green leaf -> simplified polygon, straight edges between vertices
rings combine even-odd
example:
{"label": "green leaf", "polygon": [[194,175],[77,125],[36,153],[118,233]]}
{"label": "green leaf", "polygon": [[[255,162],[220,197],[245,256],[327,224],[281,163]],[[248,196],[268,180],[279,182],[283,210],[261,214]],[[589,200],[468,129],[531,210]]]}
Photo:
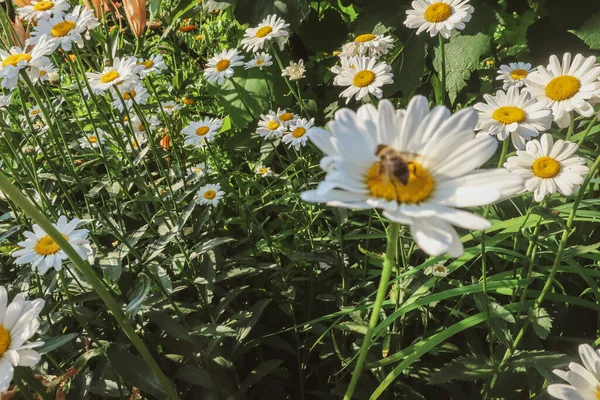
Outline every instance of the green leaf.
{"label": "green leaf", "polygon": [[247,336],[258,321],[265,309],[271,301],[271,299],[263,299],[256,302],[249,310],[253,315],[245,326],[240,326],[238,333],[237,340],[238,344],[242,342]]}
{"label": "green leaf", "polygon": [[494,372],[491,362],[488,358],[472,356],[459,358],[447,364],[429,378],[429,384],[439,384],[455,380],[466,381],[473,381],[484,378]]}
{"label": "green leaf", "polygon": [[53,351],[67,343],[75,339],[79,334],[75,332],[62,335],[53,337],[49,339],[44,340],[44,345],[37,350],[40,354],[45,354]]}
{"label": "green leaf", "polygon": [[544,340],[548,336],[552,327],[552,319],[545,309],[541,308],[537,309],[530,309],[529,313],[529,317],[532,324],[533,329],[537,336]]}
{"label": "green leaf", "polygon": [[538,350],[533,351],[517,351],[509,361],[509,365],[516,368],[517,367],[536,368],[540,367],[548,369],[552,369],[567,366],[572,359],[573,358],[563,354],[553,352]]}
{"label": "green leaf", "polygon": [[151,280],[144,272],[139,275],[139,282],[134,291],[130,297],[130,301],[126,307],[125,312],[130,318],[136,315],[140,310],[144,300],[148,294],[151,288]]}
{"label": "green leaf", "polygon": [[266,376],[275,371],[283,361],[281,360],[268,360],[260,365],[249,373],[245,380],[241,384],[239,389],[234,398],[244,398],[244,395],[249,388],[257,383],[261,380]]}
{"label": "green leaf", "polygon": [[210,389],[214,387],[214,383],[209,373],[199,367],[195,365],[186,365],[181,368],[175,373],[175,377],[191,384],[196,385],[202,386],[206,388]]}
{"label": "green leaf", "polygon": [[303,20],[307,18],[310,12],[310,0],[238,0],[236,5],[235,12],[236,19],[243,23],[247,23],[251,26],[255,26],[269,15],[275,14],[289,23],[292,30],[296,31]]}
{"label": "green leaf", "polygon": [[108,357],[115,372],[121,376],[124,380],[157,398],[165,398],[165,395],[161,388],[160,382],[154,373],[146,364],[143,359],[126,351],[122,347],[115,345],[110,345],[107,350]]}
{"label": "green leaf", "polygon": [[[446,77],[446,87],[451,103],[455,101],[457,96],[466,85],[466,81],[477,68],[481,57],[490,51],[491,45],[490,37],[480,33],[474,36],[460,35],[454,34],[445,45]],[[433,64],[436,71],[440,74],[442,65],[439,46],[435,48],[435,57]]]}
{"label": "green leaf", "polygon": [[412,95],[419,85],[424,72],[426,51],[426,38],[422,35],[412,35],[404,45],[401,51],[393,65],[394,83],[383,87],[387,96],[393,95],[396,91],[400,90],[404,98],[408,98]]}
{"label": "green leaf", "polygon": [[169,315],[165,312],[156,310],[153,310],[148,313],[150,320],[160,327],[162,329],[170,336],[192,343],[193,342],[186,329]]}

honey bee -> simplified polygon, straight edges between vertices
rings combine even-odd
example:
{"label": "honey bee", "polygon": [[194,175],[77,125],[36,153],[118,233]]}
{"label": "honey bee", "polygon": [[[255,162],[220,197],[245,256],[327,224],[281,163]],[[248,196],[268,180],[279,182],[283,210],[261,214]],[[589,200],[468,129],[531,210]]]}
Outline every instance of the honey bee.
{"label": "honey bee", "polygon": [[390,179],[393,175],[405,186],[408,182],[411,171],[411,167],[412,161],[407,161],[406,156],[418,156],[416,154],[398,151],[384,144],[379,144],[375,150],[375,155],[380,159],[380,175],[386,174]]}

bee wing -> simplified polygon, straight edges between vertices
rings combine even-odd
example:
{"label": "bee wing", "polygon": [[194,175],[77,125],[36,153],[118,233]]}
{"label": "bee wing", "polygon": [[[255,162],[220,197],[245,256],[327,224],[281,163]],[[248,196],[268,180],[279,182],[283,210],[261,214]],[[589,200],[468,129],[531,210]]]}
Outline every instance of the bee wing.
{"label": "bee wing", "polygon": [[425,159],[426,160],[431,160],[431,157],[428,157],[420,154],[408,152],[401,152],[403,151],[399,152],[402,156],[406,158],[406,161],[416,161]]}

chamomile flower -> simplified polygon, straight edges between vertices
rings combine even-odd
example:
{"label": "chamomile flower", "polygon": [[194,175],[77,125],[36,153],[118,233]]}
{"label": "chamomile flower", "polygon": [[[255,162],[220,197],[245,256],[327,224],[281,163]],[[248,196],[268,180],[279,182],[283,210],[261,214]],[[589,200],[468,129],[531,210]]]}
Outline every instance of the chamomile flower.
{"label": "chamomile flower", "polygon": [[31,79],[34,83],[38,81],[50,81],[50,77],[54,74],[58,73],[58,69],[56,68],[52,62],[51,62],[40,68],[39,69],[39,77],[36,79]]}
{"label": "chamomile flower", "polygon": [[367,56],[376,58],[380,56],[387,54],[393,46],[393,40],[390,36],[367,33],[356,36],[354,40],[346,44],[342,48],[342,52],[338,55],[342,57]]}
{"label": "chamomile flower", "polygon": [[93,72],[87,72],[86,75],[93,93],[98,94],[102,94],[108,90],[113,88],[117,85],[123,84],[130,87],[136,85],[139,80],[139,73],[143,67],[138,65],[135,57],[125,57],[123,58],[115,57],[113,61],[113,65],[105,67],[101,73]]}
{"label": "chamomile flower", "polygon": [[239,66],[244,64],[243,61],[244,56],[240,55],[237,49],[231,49],[229,50],[224,50],[220,53],[215,54],[208,62],[207,67],[204,71],[204,75],[208,82],[215,82],[219,85],[222,85],[225,79],[229,79],[234,75],[234,71],[233,67]]}
{"label": "chamomile flower", "polygon": [[210,173],[211,169],[210,168],[210,164],[207,164],[203,162],[190,166],[187,171],[189,175],[193,177],[201,177],[206,175]]}
{"label": "chamomile flower", "polygon": [[284,109],[282,109],[278,108],[276,115],[277,118],[284,127],[286,128],[291,124],[295,122],[300,116]]}
{"label": "chamomile flower", "polygon": [[333,80],[336,86],[349,86],[340,95],[340,97],[345,97],[347,104],[354,96],[357,101],[369,99],[369,94],[373,95],[380,100],[383,96],[383,91],[381,88],[383,85],[393,83],[392,75],[390,66],[384,62],[378,62],[377,59],[369,57],[353,57],[348,60],[349,66],[342,69],[338,78]]}
{"label": "chamomile flower", "polygon": [[181,109],[181,105],[177,103],[174,101],[169,101],[165,102],[161,102],[161,106],[164,111],[168,114],[172,114],[176,111],[182,110]]}
{"label": "chamomile flower", "polygon": [[305,72],[306,70],[304,66],[304,62],[302,59],[297,62],[290,61],[289,67],[284,68],[282,72],[282,76],[288,76],[290,81],[298,80],[305,77]]}
{"label": "chamomile flower", "polygon": [[31,33],[32,37],[28,42],[35,44],[41,35],[47,35],[56,46],[60,46],[64,51],[71,51],[73,43],[77,44],[79,48],[83,47],[83,36],[89,36],[88,31],[100,25],[97,19],[93,16],[94,10],[88,10],[81,6],[76,6],[71,13],[65,15],[59,14],[54,14],[51,18],[38,21],[38,24]]}
{"label": "chamomile flower", "polygon": [[256,167],[255,172],[256,174],[261,176],[264,177],[269,177],[273,175],[273,173],[270,167],[266,167],[263,165],[259,165],[261,166]]}
{"label": "chamomile flower", "polygon": [[[15,264],[19,265],[26,264],[31,264],[32,268],[40,274],[45,274],[49,269],[53,268],[58,271],[62,270],[63,261],[68,258],[66,254],[52,238],[38,225],[34,223],[33,228],[33,232],[29,231],[24,231],[25,240],[17,244],[23,248],[12,253],[12,256],[16,257]],[[54,226],[77,252],[82,258],[86,259],[89,252],[88,229],[75,229],[81,220],[75,218],[69,222],[65,216],[61,216]]]}
{"label": "chamomile flower", "polygon": [[246,29],[244,36],[241,42],[244,50],[254,52],[260,49],[264,49],[269,40],[276,39],[281,49],[289,37],[289,33],[288,28],[290,25],[276,15],[269,15],[255,28],[250,28]]}
{"label": "chamomile flower", "polygon": [[488,134],[497,136],[498,140],[503,141],[510,135],[514,147],[519,150],[523,150],[527,141],[539,135],[539,132],[549,129],[553,119],[551,110],[525,92],[519,93],[517,86],[510,87],[507,93],[501,90],[497,92],[495,96],[484,94],[485,103],[478,103],[473,106],[479,113],[479,120],[475,129],[480,130],[480,134]]}
{"label": "chamomile flower", "polygon": [[27,46],[23,48],[17,46],[13,47],[7,52],[4,50],[0,49],[0,78],[2,78],[2,87],[9,89],[14,89],[17,85],[20,69],[26,69],[32,81],[39,77],[39,69],[50,63],[50,59],[46,56],[54,51],[55,47],[49,40],[47,36],[42,35],[33,47]]}
{"label": "chamomile flower", "polygon": [[509,63],[509,65],[501,65],[498,74],[497,80],[503,80],[503,89],[507,90],[511,87],[515,86],[521,88],[525,84],[525,80],[531,72],[536,71],[532,67],[530,63],[516,62],[518,63]]}
{"label": "chamomile flower", "polygon": [[143,58],[138,59],[138,65],[142,65],[145,67],[139,73],[142,78],[146,77],[153,73],[160,74],[168,69],[168,68],[161,54],[151,55],[147,60],[141,59]]}
{"label": "chamomile flower", "polygon": [[533,140],[527,143],[524,151],[517,151],[517,155],[508,158],[504,166],[509,171],[520,176],[525,179],[525,191],[533,192],[535,201],[541,202],[547,195],[557,192],[568,197],[578,190],[589,170],[585,163],[585,159],[575,156],[579,146],[571,141],[558,140],[554,142],[551,134],[543,134],[539,140]]}
{"label": "chamomile flower", "polygon": [[92,131],[88,132],[85,136],[77,140],[80,148],[84,149],[95,148],[99,148],[104,141],[104,137],[106,133],[100,129],[97,129],[96,132]]}
{"label": "chamomile flower", "polygon": [[600,91],[600,82],[598,78],[600,74],[600,66],[596,62],[596,56],[585,58],[579,53],[571,60],[571,53],[565,53],[561,64],[557,56],[551,55],[548,67],[539,66],[535,72],[529,74],[525,81],[527,91],[553,111],[554,120],[561,129],[569,125],[571,112],[575,111],[585,117],[591,117],[594,113],[594,105],[599,101]]}
{"label": "chamomile flower", "polygon": [[349,57],[340,57],[340,64],[335,66],[331,67],[331,71],[335,76],[334,75],[334,80],[333,82],[335,86],[339,86],[339,80],[341,76],[341,73],[347,69],[356,69],[356,68],[351,62],[351,58]]}
{"label": "chamomile flower", "polygon": [[127,141],[126,148],[127,152],[140,151],[148,141],[147,133],[142,132],[135,132],[132,137],[128,137],[126,141]]}
{"label": "chamomile flower", "polygon": [[266,139],[274,137],[281,137],[287,129],[287,124],[284,124],[280,119],[276,112],[271,111],[267,114],[260,115],[261,119],[258,123],[256,134]]}
{"label": "chamomile flower", "polygon": [[293,123],[288,126],[289,132],[282,137],[282,142],[288,144],[289,147],[293,147],[298,150],[302,147],[306,146],[309,136],[309,129],[313,127],[314,123],[314,117],[309,120],[302,118],[303,119],[298,119]]}
{"label": "chamomile flower", "polygon": [[41,355],[34,349],[43,345],[43,342],[29,342],[32,336],[36,334],[40,326],[38,317],[45,304],[43,299],[36,299],[32,301],[27,301],[24,293],[17,294],[9,304],[7,290],[0,285],[0,393],[6,393],[9,389],[12,380],[15,367],[30,367],[35,365],[41,360]]}
{"label": "chamomile flower", "polygon": [[188,144],[201,147],[207,142],[211,141],[222,127],[222,121],[215,118],[205,117],[204,120],[192,122],[181,131],[185,138],[184,144]]}
{"label": "chamomile flower", "polygon": [[43,116],[43,115],[39,106],[33,106],[28,110],[28,114],[31,120],[34,120],[38,118],[42,118]]}
{"label": "chamomile flower", "polygon": [[64,0],[58,0],[54,1],[44,0],[38,1],[32,0],[30,4],[17,9],[20,18],[24,20],[29,20],[36,21],[49,19],[53,16],[62,16],[69,8],[69,4]]}
{"label": "chamomile flower", "polygon": [[469,0],[413,0],[412,5],[413,9],[407,10],[407,17],[404,23],[408,28],[417,28],[417,35],[424,31],[429,32],[431,37],[439,34],[446,39],[450,38],[451,33],[453,29],[461,30],[465,28],[465,22],[470,21],[474,8],[469,4]]}
{"label": "chamomile flower", "polygon": [[217,183],[218,184],[209,184],[201,187],[196,195],[196,203],[202,205],[211,205],[214,207],[216,207],[221,199],[225,196],[225,192],[221,190],[221,186]]}
{"label": "chamomile flower", "polygon": [[449,272],[447,268],[445,267],[443,262],[442,262],[435,264],[426,268],[425,267],[424,274],[429,275],[431,275],[438,278],[445,278],[448,274]]}
{"label": "chamomile flower", "polygon": [[131,120],[131,125],[133,128],[134,132],[139,133],[148,133],[147,130],[154,131],[161,126],[161,123],[157,116],[145,116],[145,124],[136,114]]}
{"label": "chamomile flower", "polygon": [[273,65],[272,58],[268,53],[264,52],[260,53],[255,53],[253,59],[245,63],[245,69],[255,68],[259,68],[261,71],[264,67]]}
{"label": "chamomile flower", "polygon": [[[463,253],[463,246],[452,224],[470,230],[483,230],[492,226],[486,219],[458,208],[480,206],[492,203],[512,195],[522,189],[523,179],[503,169],[479,169],[496,151],[498,142],[490,136],[476,138],[473,132],[477,119],[477,112],[471,108],[466,108],[452,115],[446,107],[439,106],[430,111],[426,97],[416,96],[409,102],[407,110],[396,110],[388,100],[379,101],[378,108],[370,104],[363,105],[355,112],[349,109],[342,109],[336,112],[334,120],[328,124],[330,132],[317,128],[310,129],[310,140],[327,155],[321,161],[321,167],[328,173],[316,189],[302,193],[303,200],[313,202],[325,202],[329,205],[357,209],[382,208],[384,216],[395,222],[409,225],[413,238],[425,253],[436,256],[446,253],[456,257]],[[381,162],[381,149],[413,155],[405,157],[409,176],[403,176],[404,181],[388,171]]]}
{"label": "chamomile flower", "polygon": [[552,372],[565,381],[570,384],[552,384],[548,386],[547,390],[550,395],[556,398],[564,400],[595,400],[600,398],[600,351],[595,350],[590,345],[584,344],[578,348],[583,365],[576,363],[570,363],[568,372],[556,369]]}
{"label": "chamomile flower", "polygon": [[147,103],[147,99],[149,98],[149,94],[146,88],[138,81],[133,87],[129,87],[125,85],[121,85],[117,86],[117,89],[121,94],[123,100],[122,102],[120,98],[116,98],[113,102],[113,107],[121,112],[124,111],[125,107],[128,109],[132,109],[134,100],[138,105],[143,105]]}

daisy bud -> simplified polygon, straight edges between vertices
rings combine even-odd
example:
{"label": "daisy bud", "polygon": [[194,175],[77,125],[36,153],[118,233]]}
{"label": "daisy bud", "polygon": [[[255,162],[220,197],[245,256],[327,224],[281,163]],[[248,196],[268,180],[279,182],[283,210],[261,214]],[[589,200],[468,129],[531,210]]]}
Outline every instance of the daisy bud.
{"label": "daisy bud", "polygon": [[146,26],[147,19],[146,16],[146,5],[144,0],[123,0],[123,5],[128,22],[132,31],[136,37],[141,37],[144,33]]}

